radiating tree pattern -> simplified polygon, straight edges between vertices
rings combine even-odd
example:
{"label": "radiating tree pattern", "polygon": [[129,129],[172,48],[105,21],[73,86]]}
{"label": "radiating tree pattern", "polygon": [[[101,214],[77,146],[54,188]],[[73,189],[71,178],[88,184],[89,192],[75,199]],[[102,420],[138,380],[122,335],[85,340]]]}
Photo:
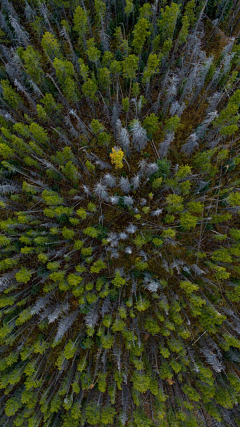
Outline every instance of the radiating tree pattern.
{"label": "radiating tree pattern", "polygon": [[0,25],[0,370],[0,426],[49,427],[127,426],[132,427],[240,427],[240,305],[240,235],[239,222],[240,204],[239,145],[240,9],[238,0],[156,0],[147,2],[143,0],[1,0]]}

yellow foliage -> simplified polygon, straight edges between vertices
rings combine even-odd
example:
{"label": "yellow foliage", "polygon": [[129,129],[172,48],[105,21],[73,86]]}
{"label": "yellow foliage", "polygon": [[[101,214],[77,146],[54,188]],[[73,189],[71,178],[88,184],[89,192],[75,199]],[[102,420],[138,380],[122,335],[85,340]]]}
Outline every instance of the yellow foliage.
{"label": "yellow foliage", "polygon": [[117,147],[113,147],[112,150],[112,152],[110,154],[112,164],[115,164],[115,168],[121,168],[123,167],[123,163],[122,161],[124,154],[121,148]]}

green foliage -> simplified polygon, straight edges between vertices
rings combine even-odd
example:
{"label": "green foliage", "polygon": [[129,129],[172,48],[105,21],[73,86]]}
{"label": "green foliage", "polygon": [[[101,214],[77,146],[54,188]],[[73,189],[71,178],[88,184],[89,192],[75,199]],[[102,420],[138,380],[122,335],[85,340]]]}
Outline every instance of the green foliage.
{"label": "green foliage", "polygon": [[68,282],[70,285],[75,287],[76,286],[80,283],[82,282],[82,277],[74,274],[72,273],[70,274],[69,274],[67,278]]}
{"label": "green foliage", "polygon": [[71,359],[74,355],[76,351],[76,347],[75,347],[73,342],[70,340],[66,345],[64,351],[64,355],[66,359]]}
{"label": "green foliage", "polygon": [[79,208],[76,212],[79,217],[83,220],[86,219],[87,215],[86,210],[82,208]]}
{"label": "green foliage", "polygon": [[89,68],[84,62],[82,58],[81,57],[78,61],[80,69],[80,74],[84,81],[85,83],[86,81],[89,76]]}
{"label": "green foliage", "polygon": [[140,312],[147,310],[149,308],[150,304],[149,300],[145,298],[140,297],[137,301],[135,307],[136,305],[136,309]]}
{"label": "green foliage", "polygon": [[81,251],[82,255],[85,256],[90,256],[92,253],[93,249],[90,247],[86,248],[82,248]]}
{"label": "green foliage", "polygon": [[191,401],[198,402],[200,400],[200,396],[194,388],[186,384],[182,387],[183,391],[188,397]]}
{"label": "green foliage", "polygon": [[133,38],[132,45],[136,54],[138,54],[141,53],[142,49],[147,38],[150,34],[149,28],[150,24],[147,19],[143,18],[139,18],[139,19],[133,30]]}
{"label": "green foliage", "polygon": [[123,70],[123,76],[126,78],[132,79],[136,76],[135,75],[138,65],[138,57],[135,55],[132,54],[125,58],[122,64]]}
{"label": "green foliage", "polygon": [[148,264],[145,262],[139,260],[139,262],[136,258],[135,266],[137,270],[143,271],[147,269],[148,268]]}
{"label": "green foliage", "polygon": [[49,32],[45,32],[45,33],[42,38],[41,44],[43,49],[50,59],[53,60],[55,57],[60,58],[61,56],[61,51],[60,46],[58,42],[54,36]]}
{"label": "green foliage", "polygon": [[106,407],[104,407],[101,412],[101,423],[104,425],[112,424],[115,416],[116,412],[114,408],[115,407],[108,406]]}
{"label": "green foliage", "polygon": [[188,19],[191,27],[194,25],[196,19],[195,15],[194,11],[195,12],[196,3],[195,0],[191,0],[186,4],[185,11],[185,15],[183,16],[187,16]]}
{"label": "green foliage", "polygon": [[181,180],[187,177],[187,176],[191,174],[191,167],[188,165],[180,165],[180,168],[179,166],[177,173],[176,171],[175,177],[177,180]]}
{"label": "green foliage", "polygon": [[182,206],[183,199],[182,197],[177,195],[178,194],[171,194],[167,196],[166,201],[168,206],[167,208],[169,212],[177,213],[182,211],[183,209],[183,204]]}
{"label": "green foliage", "polygon": [[75,73],[73,65],[70,61],[65,60],[61,60],[57,58],[55,58],[53,62],[53,65],[55,69],[56,75],[60,83],[60,84],[64,85],[65,82],[67,78],[71,78],[74,77]]}
{"label": "green foliage", "polygon": [[193,213],[200,213],[202,212],[204,207],[202,203],[200,202],[189,202],[187,206],[188,206],[189,211]]}
{"label": "green foliage", "polygon": [[[126,325],[126,323],[120,319],[116,319],[112,327],[112,330],[114,333],[118,331],[123,331],[125,329]],[[105,327],[106,325],[106,320],[105,322]]]}
{"label": "green foliage", "polygon": [[27,72],[36,82],[36,83],[40,83],[43,77],[43,72],[41,67],[40,62],[42,58],[39,52],[33,49],[33,47],[29,45],[26,49],[27,50],[23,50],[23,48],[19,48],[18,51],[20,58],[23,60],[25,68]]}
{"label": "green foliage", "polygon": [[98,388],[100,392],[105,392],[107,387],[107,383],[106,380],[107,374],[101,373],[100,372],[98,379]]}
{"label": "green foliage", "polygon": [[190,294],[195,291],[199,289],[198,285],[194,284],[190,283],[192,282],[187,281],[183,281],[181,282],[180,283],[180,288],[184,290],[186,294]]}
{"label": "green foliage", "polygon": [[196,227],[198,219],[196,216],[194,216],[187,212],[180,214],[180,223],[183,229],[185,230],[189,230]]}
{"label": "green foliage", "polygon": [[239,89],[235,91],[235,92],[229,100],[227,105],[226,108],[221,111],[220,115],[216,118],[213,125],[219,127],[219,130],[220,134],[227,135],[231,135],[235,133],[238,129],[237,123],[239,119],[239,115],[238,112],[240,104],[240,89]]}
{"label": "green foliage", "polygon": [[168,177],[170,173],[170,164],[168,160],[164,159],[162,160],[157,160],[158,171],[156,172],[152,175],[152,179],[156,178],[161,177],[164,179]]}
{"label": "green foliage", "polygon": [[32,272],[26,268],[21,268],[15,275],[16,280],[21,283],[26,283],[31,280]]}
{"label": "green foliage", "polygon": [[96,135],[104,131],[104,127],[97,119],[93,119],[91,122],[91,126],[92,130]]}
{"label": "green foliage", "polygon": [[88,28],[87,23],[88,23],[87,18],[87,14],[85,10],[80,6],[78,6],[75,11],[73,19],[74,19],[74,29],[78,34],[80,38],[88,32]]}
{"label": "green foliage", "polygon": [[84,84],[83,83],[82,88],[83,94],[87,97],[88,97],[92,100],[96,100],[96,95],[95,97],[97,90],[97,85],[92,79],[88,78]]}
{"label": "green foliage", "polygon": [[99,235],[99,231],[93,227],[88,227],[84,229],[83,228],[83,233],[88,236],[94,238],[95,238]]}
{"label": "green foliage", "polygon": [[126,112],[129,110],[130,103],[129,102],[129,98],[127,97],[125,98],[123,98],[122,101],[123,110]]}
{"label": "green foliage", "polygon": [[153,238],[152,241],[155,246],[162,246],[163,242],[163,240],[159,238]]}
{"label": "green foliage", "polygon": [[152,181],[152,189],[154,190],[158,190],[161,186],[163,178],[161,177],[157,178]]}
{"label": "green foliage", "polygon": [[93,213],[94,212],[97,210],[96,205],[94,203],[90,202],[89,202],[87,206],[88,210]]}
{"label": "green foliage", "polygon": [[152,421],[147,417],[141,409],[137,409],[139,410],[134,411],[134,426],[137,427],[151,427],[154,425]]}
{"label": "green foliage", "polygon": [[21,325],[27,322],[32,316],[31,310],[32,309],[28,308],[24,310],[23,310],[18,317],[16,321],[16,325]]}
{"label": "green foliage", "polygon": [[67,77],[63,85],[63,91],[65,95],[67,100],[71,102],[75,103],[78,101],[79,97],[78,92],[77,85],[73,79],[69,77]]}
{"label": "green foliage", "polygon": [[175,4],[177,3],[172,2],[171,6],[166,5],[165,9],[161,9],[161,15],[159,20],[158,21],[158,25],[160,32],[162,42],[166,41],[166,39],[172,39],[173,37],[177,19],[180,11],[179,9],[179,5]]}
{"label": "green foliage", "polygon": [[166,120],[165,125],[165,131],[171,133],[176,131],[180,124],[181,118],[176,115]]}
{"label": "green foliage", "polygon": [[231,192],[227,198],[227,202],[232,206],[239,206],[240,204],[240,193],[236,192],[232,192],[232,194]]}
{"label": "green foliage", "polygon": [[12,416],[20,409],[22,405],[20,400],[16,397],[12,397],[7,400],[5,407],[5,412],[7,416]]}
{"label": "green foliage", "polygon": [[237,34],[236,6],[230,1],[201,0],[148,2],[128,0],[124,2],[51,0],[14,3],[10,0],[2,2],[1,16],[0,165],[0,276],[1,412],[2,424],[23,427],[78,426],[181,427],[197,427],[205,416],[205,422],[235,425],[239,417],[239,383],[237,367],[240,346],[237,307],[240,300],[239,264],[240,248],[239,215],[239,119],[240,91],[238,87],[240,50],[237,39],[227,41],[226,35]]}
{"label": "green foliage", "polygon": [[145,118],[143,122],[143,126],[146,130],[149,137],[152,137],[153,134],[158,131],[159,125],[157,116],[153,113],[150,114],[150,115]]}
{"label": "green foliage", "polygon": [[108,349],[112,348],[114,341],[114,336],[113,336],[109,334],[105,336],[103,334],[101,337],[101,341],[103,349]]}
{"label": "green foliage", "polygon": [[98,76],[99,85],[106,90],[109,86],[111,83],[110,71],[109,71],[107,67],[104,67],[99,69],[99,78]]}
{"label": "green foliage", "polygon": [[53,206],[62,204],[63,200],[57,193],[51,190],[44,190],[42,193],[42,197],[48,205],[52,205]]}
{"label": "green foliage", "polygon": [[141,235],[138,235],[134,238],[133,243],[134,243],[136,247],[141,248],[145,243],[146,245],[146,239],[145,237]]}
{"label": "green foliage", "polygon": [[62,230],[62,234],[65,239],[70,239],[72,240],[74,236],[75,233],[74,232],[72,229],[67,229],[69,228],[65,227]]}
{"label": "green foliage", "polygon": [[126,3],[125,10],[124,10],[127,17],[129,17],[132,12],[133,12],[134,8],[133,0],[126,0]]}
{"label": "green foliage", "polygon": [[14,152],[8,145],[4,143],[0,143],[0,156],[4,159],[8,159],[14,156]]}
{"label": "green foliage", "polygon": [[[158,54],[152,53],[154,54],[149,54],[149,55],[146,67],[144,68],[143,79],[143,83],[149,83],[152,77],[157,73],[160,63],[160,58],[156,55]],[[153,121],[155,117],[155,113],[151,113],[149,117],[151,117],[151,121],[154,123]]]}
{"label": "green foliage", "polygon": [[126,280],[125,279],[121,277],[121,274],[119,270],[118,269],[115,273],[115,277],[112,281],[113,285],[118,288],[122,287],[126,282]]}
{"label": "green foliage", "polygon": [[14,297],[8,296],[2,296],[0,299],[0,308],[1,308],[13,305],[15,301]]}
{"label": "green foliage", "polygon": [[33,122],[29,127],[29,129],[32,134],[37,141],[38,142],[41,144],[47,144],[49,141],[48,135],[46,130],[45,130],[40,126],[38,124]]}
{"label": "green foliage", "polygon": [[96,261],[95,261],[93,265],[91,266],[90,271],[92,273],[98,273],[102,270],[103,270],[107,268],[107,265],[100,259]]}
{"label": "green foliage", "polygon": [[147,331],[153,335],[154,335],[160,332],[160,328],[156,321],[155,322],[152,318],[148,318],[145,323],[145,327]]}
{"label": "green foliage", "polygon": [[142,393],[145,393],[150,387],[150,377],[147,375],[146,375],[136,372],[135,371],[132,377],[132,378],[134,389]]}
{"label": "green foliage", "polygon": [[86,408],[86,412],[85,413],[87,422],[91,425],[96,425],[100,420],[100,408],[95,403],[91,402],[92,403],[87,404]]}
{"label": "green foliage", "polygon": [[212,256],[210,257],[215,261],[220,261],[228,263],[232,263],[232,258],[229,252],[226,248],[222,248],[213,252]]}
{"label": "green foliage", "polygon": [[17,109],[18,108],[21,101],[21,97],[17,93],[12,87],[7,80],[2,80],[0,81],[3,92],[3,98],[7,101],[10,106]]}
{"label": "green foliage", "polygon": [[185,14],[182,19],[182,27],[179,33],[178,40],[178,44],[181,45],[185,43],[187,39],[188,33],[188,31],[190,24],[188,16]]}
{"label": "green foliage", "polygon": [[94,7],[98,20],[102,21],[104,18],[106,10],[106,5],[104,1],[102,0],[94,0]]}
{"label": "green foliage", "polygon": [[74,245],[74,249],[79,250],[81,249],[84,243],[83,241],[79,240],[75,240]]}
{"label": "green foliage", "polygon": [[87,41],[87,50],[86,52],[88,56],[89,60],[89,61],[97,63],[96,62],[99,60],[101,51],[97,49],[95,45],[95,41],[94,38],[92,38]]}

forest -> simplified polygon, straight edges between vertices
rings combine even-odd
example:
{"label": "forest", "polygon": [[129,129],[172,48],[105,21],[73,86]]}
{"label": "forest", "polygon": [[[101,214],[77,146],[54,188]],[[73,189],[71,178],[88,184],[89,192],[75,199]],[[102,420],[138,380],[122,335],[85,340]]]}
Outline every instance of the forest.
{"label": "forest", "polygon": [[234,0],[0,0],[0,401],[0,426],[37,427],[240,427],[240,133],[240,2]]}

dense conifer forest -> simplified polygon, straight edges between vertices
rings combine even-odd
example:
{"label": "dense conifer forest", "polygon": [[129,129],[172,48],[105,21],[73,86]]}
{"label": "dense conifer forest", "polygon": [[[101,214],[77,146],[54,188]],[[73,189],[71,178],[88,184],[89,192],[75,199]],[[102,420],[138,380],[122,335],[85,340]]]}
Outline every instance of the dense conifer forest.
{"label": "dense conifer forest", "polygon": [[0,346],[0,426],[37,427],[155,427],[240,427],[240,227],[240,148],[240,3],[236,0],[19,0],[1,0],[0,23]]}

